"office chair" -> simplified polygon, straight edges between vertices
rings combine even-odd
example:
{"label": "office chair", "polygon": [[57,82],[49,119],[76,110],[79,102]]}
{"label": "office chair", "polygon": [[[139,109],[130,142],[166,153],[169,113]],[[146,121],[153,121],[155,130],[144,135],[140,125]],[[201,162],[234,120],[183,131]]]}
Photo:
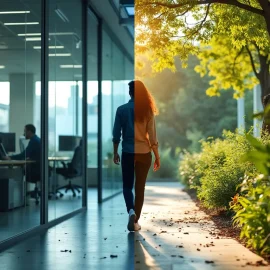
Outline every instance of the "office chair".
{"label": "office chair", "polygon": [[25,194],[30,197],[35,199],[35,204],[38,205],[39,203],[39,199],[41,195],[41,191],[38,188],[38,187],[37,183],[40,182],[40,175],[37,171],[37,168],[34,168],[33,170],[33,166],[32,164],[28,164],[27,163],[25,172],[26,178],[26,182],[34,183],[35,185],[35,186],[34,190],[30,191],[29,191]]}
{"label": "office chair", "polygon": [[[41,192],[38,187],[38,182],[40,182],[40,173],[39,171],[40,167],[38,166],[34,167],[34,170],[33,168],[33,164],[29,165],[29,163],[26,167],[26,182],[34,183],[35,185],[35,186],[34,190],[30,191],[29,191],[25,194],[30,197],[35,199],[35,204],[38,205],[39,203],[39,199],[41,196]],[[49,165],[48,172],[48,177],[50,178],[52,174],[52,169]],[[53,192],[49,192],[48,197],[50,199],[53,197],[51,196],[56,194]],[[62,198],[63,194],[60,192],[58,192]]]}
{"label": "office chair", "polygon": [[70,182],[66,185],[57,189],[56,191],[58,191],[61,189],[65,189],[65,194],[69,190],[71,190],[73,194],[73,197],[76,197],[76,190],[79,194],[81,192],[80,190],[82,187],[78,185],[74,184],[72,184],[71,180],[77,177],[82,176],[82,144],[80,141],[80,145],[76,148],[71,162],[69,163],[61,162],[63,166],[62,168],[58,168],[56,169],[56,173],[62,175],[65,179],[69,181]]}

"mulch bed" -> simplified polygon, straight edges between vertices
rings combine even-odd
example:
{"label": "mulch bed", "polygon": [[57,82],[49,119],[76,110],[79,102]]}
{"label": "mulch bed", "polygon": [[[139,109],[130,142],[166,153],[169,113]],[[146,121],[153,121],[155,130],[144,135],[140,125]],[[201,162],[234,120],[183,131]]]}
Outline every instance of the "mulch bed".
{"label": "mulch bed", "polygon": [[[233,226],[232,218],[232,214],[228,213],[228,211],[222,210],[215,210],[211,209],[211,210],[207,209],[197,197],[196,194],[196,190],[184,189],[185,193],[186,191],[192,199],[196,204],[196,206],[207,214],[217,227],[218,230],[219,228],[219,235],[223,237],[232,238],[236,240],[242,244],[244,246],[253,252],[256,253],[253,249],[246,246],[246,242],[244,240],[240,239],[240,228],[237,228]],[[264,255],[266,256],[262,256],[270,265],[270,255]]]}

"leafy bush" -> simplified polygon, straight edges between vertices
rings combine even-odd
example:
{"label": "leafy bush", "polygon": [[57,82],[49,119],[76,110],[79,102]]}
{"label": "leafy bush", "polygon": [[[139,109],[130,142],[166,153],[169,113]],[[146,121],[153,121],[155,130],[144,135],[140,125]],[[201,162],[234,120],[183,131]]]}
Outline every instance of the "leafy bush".
{"label": "leafy bush", "polygon": [[236,195],[231,203],[231,207],[236,213],[234,217],[234,224],[241,226],[241,232],[240,237],[246,239],[248,246],[252,246],[256,250],[263,254],[270,254],[270,187],[269,178],[263,175],[257,177],[252,179],[247,176],[241,185],[241,192],[245,194],[241,196]]}
{"label": "leafy bush", "polygon": [[261,142],[249,135],[247,137],[250,143],[253,147],[253,150],[249,151],[246,156],[246,160],[251,162],[256,166],[257,170],[263,174],[256,177],[245,176],[246,177],[241,185],[240,196],[236,195],[230,206],[235,212],[234,223],[241,226],[241,233],[240,238],[247,238],[247,244],[262,254],[270,254],[270,176],[270,147],[269,140],[265,136]]}
{"label": "leafy bush", "polygon": [[185,152],[183,157],[180,162],[180,166],[179,170],[181,177],[181,181],[191,188],[196,187],[198,196],[208,208],[229,207],[235,212],[234,224],[241,227],[241,233],[240,237],[246,239],[248,245],[252,247],[262,254],[270,254],[270,135],[265,135],[259,141],[249,134],[242,135],[229,132],[224,132],[224,139],[209,140],[202,142],[202,152],[199,154],[192,154]]}
{"label": "leafy bush", "polygon": [[[177,177],[178,159],[174,158],[170,155],[171,151],[171,150],[169,147],[168,149],[159,151],[161,160],[161,166],[159,170],[155,172],[153,172],[152,168],[150,169],[149,174],[149,178],[175,178]],[[153,160],[154,162],[154,157]]]}
{"label": "leafy bush", "polygon": [[180,158],[179,169],[180,181],[185,185],[189,187],[189,188],[196,189],[200,186],[200,179],[202,175],[202,174],[198,172],[198,163],[200,162],[200,158],[201,154],[199,153],[194,153],[192,154],[187,151],[184,151],[184,155]]}
{"label": "leafy bush", "polygon": [[236,193],[237,186],[241,183],[246,171],[252,171],[253,167],[242,161],[241,158],[251,148],[245,136],[240,134],[229,132],[224,132],[224,140],[218,139],[212,141],[202,142],[202,151],[200,165],[197,170],[203,175],[201,179],[201,186],[198,191],[198,196],[208,208],[224,207],[227,208],[231,199]]}

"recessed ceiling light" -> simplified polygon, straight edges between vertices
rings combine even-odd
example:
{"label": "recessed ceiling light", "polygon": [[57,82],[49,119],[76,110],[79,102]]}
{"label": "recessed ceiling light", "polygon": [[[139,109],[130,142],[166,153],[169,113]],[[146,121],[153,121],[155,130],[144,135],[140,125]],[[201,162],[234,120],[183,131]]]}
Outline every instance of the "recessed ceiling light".
{"label": "recessed ceiling light", "polygon": [[0,11],[0,14],[23,14],[30,13],[30,11]]}
{"label": "recessed ceiling light", "polygon": [[22,34],[18,34],[18,36],[41,36],[41,33],[20,33]]}
{"label": "recessed ceiling light", "polygon": [[[50,46],[47,48],[52,49],[64,49],[64,46]],[[33,46],[34,49],[41,49],[41,46]]]}
{"label": "recessed ceiling light", "polygon": [[82,68],[82,65],[60,65],[60,68]]}
{"label": "recessed ceiling light", "polygon": [[75,33],[73,32],[57,32],[53,33],[49,33],[49,35],[57,36],[66,35],[75,35]]}
{"label": "recessed ceiling light", "polygon": [[49,54],[50,57],[54,57],[57,56],[62,57],[63,56],[64,57],[71,56],[71,53],[58,53],[54,54]]}
{"label": "recessed ceiling light", "polygon": [[9,26],[16,25],[37,25],[40,23],[38,22],[16,22],[12,23],[5,23],[3,24]]}
{"label": "recessed ceiling light", "polygon": [[0,69],[4,69],[6,67],[4,65],[0,65]]}
{"label": "recessed ceiling light", "polygon": [[41,37],[27,37],[26,39],[25,37],[25,41],[41,41]]}

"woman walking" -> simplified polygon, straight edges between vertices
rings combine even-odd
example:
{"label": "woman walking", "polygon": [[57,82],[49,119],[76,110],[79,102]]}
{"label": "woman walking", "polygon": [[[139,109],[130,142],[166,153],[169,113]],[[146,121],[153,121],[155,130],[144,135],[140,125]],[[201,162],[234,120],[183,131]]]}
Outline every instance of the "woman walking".
{"label": "woman walking", "polygon": [[[156,132],[155,117],[158,113],[154,98],[146,88],[144,84],[138,80],[129,82],[129,94],[131,98],[128,103],[121,106],[117,109],[113,131],[114,155],[114,164],[120,164],[121,159],[123,184],[123,193],[129,218],[127,227],[129,231],[137,231],[141,229],[138,221],[139,221],[144,200],[144,193],[146,180],[152,161],[152,156],[151,151],[153,151],[155,158],[154,166],[153,170],[156,171],[160,168],[160,159],[158,149],[158,144]],[[120,141],[122,135],[122,156],[120,160],[118,152],[118,148]],[[135,202],[133,196],[134,174],[135,176]]]}

